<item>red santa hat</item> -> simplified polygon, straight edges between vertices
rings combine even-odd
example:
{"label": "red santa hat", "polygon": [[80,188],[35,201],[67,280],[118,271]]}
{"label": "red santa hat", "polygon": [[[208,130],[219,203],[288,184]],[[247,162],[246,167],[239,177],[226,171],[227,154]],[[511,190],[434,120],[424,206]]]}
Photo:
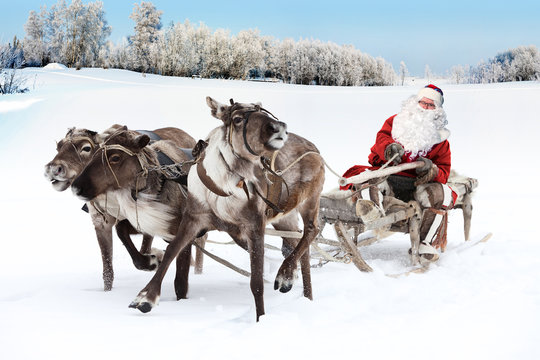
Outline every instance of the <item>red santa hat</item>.
{"label": "red santa hat", "polygon": [[443,93],[441,89],[431,83],[420,90],[417,95],[418,95],[420,99],[424,97],[433,100],[438,107],[442,106],[444,102]]}

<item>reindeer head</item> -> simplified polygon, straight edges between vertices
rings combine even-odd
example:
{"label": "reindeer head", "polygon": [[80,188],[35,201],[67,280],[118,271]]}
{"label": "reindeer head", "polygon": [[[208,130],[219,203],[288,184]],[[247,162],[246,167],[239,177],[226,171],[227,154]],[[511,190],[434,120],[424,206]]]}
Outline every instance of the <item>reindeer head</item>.
{"label": "reindeer head", "polygon": [[99,141],[96,132],[85,129],[78,129],[74,127],[69,129],[64,138],[57,143],[57,155],[49,163],[45,165],[45,170],[44,175],[51,183],[54,189],[58,191],[63,191],[69,187],[74,180],[84,168],[93,155],[97,148]]}
{"label": "reindeer head", "polygon": [[283,147],[288,137],[287,128],[286,124],[280,121],[262,107],[261,103],[238,103],[230,100],[231,105],[225,105],[218,102],[210,97],[206,97],[206,101],[211,110],[211,114],[218,119],[222,120],[227,131],[228,140],[236,153],[241,156],[247,158],[264,156]]}
{"label": "reindeer head", "polygon": [[108,136],[89,162],[87,166],[73,182],[72,189],[75,195],[86,201],[90,200],[108,191],[126,187],[135,182],[142,169],[140,157],[143,150],[150,141],[149,137],[127,129],[127,127],[123,127],[118,129],[112,134]]}

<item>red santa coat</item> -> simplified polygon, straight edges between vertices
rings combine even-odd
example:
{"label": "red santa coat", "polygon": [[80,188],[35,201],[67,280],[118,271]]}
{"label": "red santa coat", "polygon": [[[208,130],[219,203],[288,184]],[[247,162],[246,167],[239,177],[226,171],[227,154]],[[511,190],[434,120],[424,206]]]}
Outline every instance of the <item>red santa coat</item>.
{"label": "red santa coat", "polygon": [[[376,141],[371,149],[371,153],[368,158],[369,163],[373,166],[356,165],[347,170],[343,176],[347,178],[361,173],[367,169],[374,170],[382,166],[385,162],[384,152],[387,146],[392,143],[396,142],[392,136],[392,127],[395,114],[385,121],[382,128],[377,134]],[[451,155],[449,142],[446,140],[434,145],[428,153],[422,157],[430,159],[438,168],[438,175],[432,180],[446,185],[450,173],[451,165]],[[411,157],[406,153],[402,158],[402,163],[412,162],[417,160],[419,156]],[[408,170],[397,174],[412,177],[416,177],[415,170]],[[342,191],[351,187],[351,184],[341,187]]]}

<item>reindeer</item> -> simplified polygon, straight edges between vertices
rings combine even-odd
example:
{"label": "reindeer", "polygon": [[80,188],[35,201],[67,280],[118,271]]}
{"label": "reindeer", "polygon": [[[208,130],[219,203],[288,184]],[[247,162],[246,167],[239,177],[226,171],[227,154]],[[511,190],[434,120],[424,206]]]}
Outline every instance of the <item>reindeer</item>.
{"label": "reindeer", "polygon": [[[116,230],[118,235],[131,257],[136,269],[151,271],[156,269],[163,255],[163,251],[151,247],[152,245],[153,237],[144,233],[140,252],[131,241],[130,234],[139,234],[126,219],[116,218],[118,214],[118,206],[112,199],[108,199],[104,196],[99,196],[86,203],[84,208],[90,213],[102,255],[103,267],[104,290],[108,291],[112,289],[114,274],[112,262],[112,229],[115,224]],[[65,137],[57,143],[57,153],[53,160],[45,166],[45,176],[51,183],[54,189],[58,191],[63,191],[70,187],[74,179],[79,175],[98,149],[103,139],[119,129],[121,125],[114,125],[101,134],[90,130],[73,128],[69,129]],[[194,146],[195,140],[182,130],[175,128],[162,128],[151,132],[141,131],[145,133],[150,133],[154,140],[165,139],[173,141],[179,146],[189,148]],[[198,252],[196,272],[202,271],[202,256]]]}
{"label": "reindeer", "polygon": [[[73,182],[71,187],[75,195],[87,202],[97,197],[102,197],[117,205],[117,218],[126,219],[135,228],[142,233],[161,237],[167,242],[173,239],[181,220],[186,196],[186,181],[191,159],[191,148],[188,152],[171,141],[164,140],[151,143],[149,136],[122,127],[106,138],[92,157],[85,168]],[[187,298],[187,285],[191,256],[191,247],[186,247],[180,256],[178,271],[179,276],[177,290],[178,299]],[[206,236],[198,240],[200,245],[204,245]],[[161,163],[161,159],[166,159],[166,164]]]}
{"label": "reindeer", "polygon": [[[286,126],[258,104],[244,104],[232,102],[229,107],[207,96],[206,101],[214,117],[224,122],[209,134],[206,147],[199,155],[196,167],[190,171],[188,176],[189,190],[184,212],[175,237],[166,249],[163,259],[151,281],[142,289],[130,306],[144,312],[150,311],[159,301],[162,279],[174,258],[197,237],[211,230],[225,231],[241,246],[249,252],[251,268],[250,286],[255,300],[257,322],[264,313],[263,286],[264,235],[266,223],[270,223],[278,230],[297,230],[299,214],[302,218],[304,226],[301,240],[285,239],[294,248],[286,258],[278,271],[273,288],[285,293],[292,288],[295,270],[300,259],[305,297],[312,299],[309,257],[309,245],[318,232],[318,218],[319,200],[324,181],[324,163],[316,147],[306,139],[286,131]],[[270,180],[278,184],[277,190],[264,192]],[[281,169],[282,173],[272,170],[277,168]],[[267,195],[277,192],[277,197]]]}

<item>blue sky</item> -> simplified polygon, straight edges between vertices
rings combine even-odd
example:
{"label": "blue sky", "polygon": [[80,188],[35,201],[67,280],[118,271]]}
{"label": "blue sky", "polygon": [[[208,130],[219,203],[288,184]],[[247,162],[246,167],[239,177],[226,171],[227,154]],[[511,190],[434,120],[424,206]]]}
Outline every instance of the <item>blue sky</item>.
{"label": "blue sky", "polygon": [[[163,11],[162,20],[164,25],[174,22],[182,22],[187,19],[194,24],[202,22],[212,29],[225,28],[236,34],[239,30],[257,28],[262,35],[271,35],[278,39],[293,38],[312,38],[344,45],[349,44],[374,57],[380,56],[392,63],[397,72],[400,61],[404,61],[412,75],[423,75],[426,63],[434,73],[443,74],[453,65],[476,65],[479,61],[491,58],[501,51],[521,45],[535,45],[540,48],[540,0],[506,0],[476,1],[472,0],[364,1],[275,0],[271,1],[243,0],[168,1],[164,0],[151,1],[158,9]],[[0,42],[10,42],[14,35],[24,38],[24,26],[30,10],[39,11],[41,4],[49,7],[58,1],[35,0],[13,1],[0,0]],[[124,36],[132,34],[133,21],[129,19],[135,0],[103,0],[107,19],[113,30],[110,39],[116,43]]]}

